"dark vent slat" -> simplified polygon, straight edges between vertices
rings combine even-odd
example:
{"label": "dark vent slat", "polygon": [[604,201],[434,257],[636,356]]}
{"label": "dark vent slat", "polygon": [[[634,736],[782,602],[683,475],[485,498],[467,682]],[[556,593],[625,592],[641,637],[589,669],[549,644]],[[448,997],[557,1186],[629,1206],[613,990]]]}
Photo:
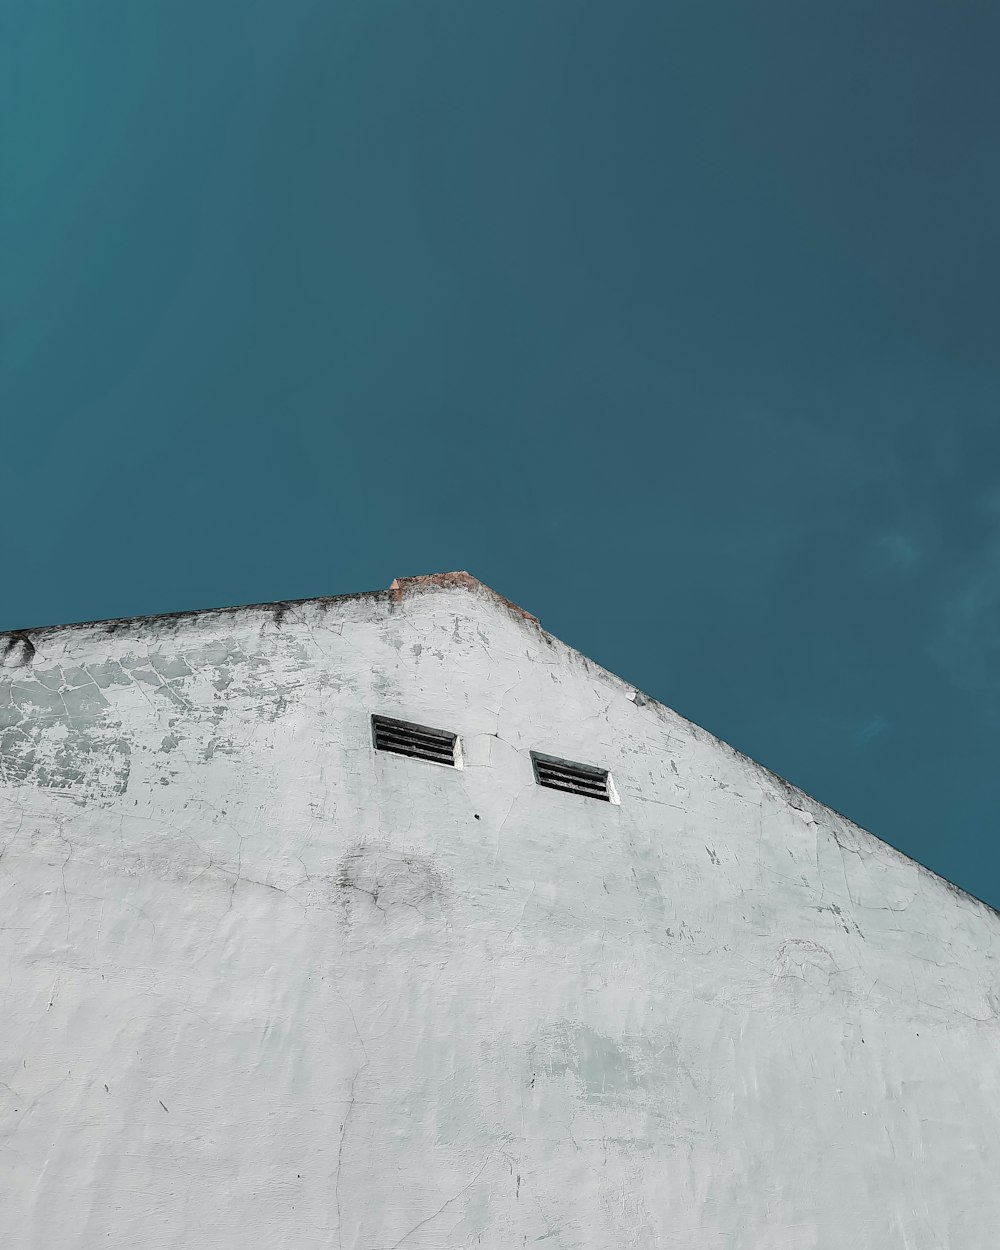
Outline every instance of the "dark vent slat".
{"label": "dark vent slat", "polygon": [[454,752],[447,749],[431,750],[420,744],[399,740],[379,738],[376,749],[394,752],[425,756],[450,762],[453,758]]}
{"label": "dark vent slat", "polygon": [[390,742],[386,740],[380,740],[378,749],[393,753],[434,760],[444,763],[452,764],[454,760],[453,752],[431,752],[414,744]]}
{"label": "dark vent slat", "polygon": [[377,750],[406,756],[455,767],[457,736],[446,731],[381,717],[372,716],[374,744]]}
{"label": "dark vent slat", "polygon": [[559,780],[544,775],[539,777],[539,783],[545,787],[559,790],[569,793],[573,793],[606,801],[609,797],[605,786],[600,789],[575,785],[571,782]]}
{"label": "dark vent slat", "polygon": [[589,766],[578,766],[540,759],[536,757],[536,763],[539,771],[550,772],[585,779],[603,781],[606,776],[606,771]]}
{"label": "dark vent slat", "polygon": [[537,783],[545,787],[607,802],[612,801],[608,783],[608,772],[588,765],[579,765],[568,761],[545,758],[532,753],[532,759]]}
{"label": "dark vent slat", "polygon": [[436,730],[400,722],[383,721],[376,721],[376,729],[378,733],[401,734],[416,739],[438,742],[450,743],[454,741],[455,735],[445,731]]}
{"label": "dark vent slat", "polygon": [[448,740],[428,740],[415,735],[411,735],[403,731],[393,731],[379,730],[377,734],[379,741],[388,741],[406,743],[425,749],[433,751],[449,751],[453,749],[453,742]]}
{"label": "dark vent slat", "polygon": [[570,781],[551,777],[543,774],[540,778],[540,784],[552,788],[560,789],[565,791],[584,794],[594,797],[606,797],[606,787],[597,788],[577,785]]}
{"label": "dark vent slat", "polygon": [[568,792],[584,794],[591,797],[604,798],[607,793],[606,788],[587,787],[576,785],[571,782],[541,775],[538,783],[546,787],[563,790]]}
{"label": "dark vent slat", "polygon": [[377,722],[379,729],[391,732],[400,732],[417,737],[435,740],[450,741],[454,740],[454,735],[448,731],[438,730],[416,725],[412,725],[404,722],[394,722],[386,720]]}
{"label": "dark vent slat", "polygon": [[539,770],[539,777],[548,782],[569,787],[599,791],[606,789],[606,783],[601,779],[594,779],[578,778],[562,773],[551,772],[547,770]]}
{"label": "dark vent slat", "polygon": [[557,790],[566,793],[575,794],[603,801],[609,800],[606,791],[600,791],[585,789],[564,784],[542,780],[540,783],[543,787]]}
{"label": "dark vent slat", "polygon": [[576,783],[592,783],[602,787],[605,783],[606,774],[598,770],[582,769],[555,765],[539,761],[538,766],[539,773],[570,779]]}
{"label": "dark vent slat", "polygon": [[376,736],[380,740],[403,742],[418,745],[429,750],[453,751],[454,739],[450,737],[442,738],[437,737],[432,738],[402,730],[396,730],[379,727],[376,732]]}
{"label": "dark vent slat", "polygon": [[403,735],[379,734],[377,738],[378,743],[387,747],[403,746],[418,751],[424,751],[430,754],[438,754],[449,755],[453,753],[453,748],[450,744],[430,743]]}

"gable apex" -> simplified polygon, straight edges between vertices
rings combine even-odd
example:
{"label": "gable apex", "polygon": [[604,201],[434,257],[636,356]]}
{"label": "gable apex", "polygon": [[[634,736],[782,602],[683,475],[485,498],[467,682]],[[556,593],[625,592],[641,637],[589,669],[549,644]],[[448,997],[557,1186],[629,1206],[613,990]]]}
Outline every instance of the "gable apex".
{"label": "gable apex", "polygon": [[390,590],[397,602],[401,602],[410,593],[442,589],[461,589],[490,598],[522,618],[538,624],[538,617],[524,609],[482,582],[466,571],[453,571],[440,573],[397,578],[391,583]]}

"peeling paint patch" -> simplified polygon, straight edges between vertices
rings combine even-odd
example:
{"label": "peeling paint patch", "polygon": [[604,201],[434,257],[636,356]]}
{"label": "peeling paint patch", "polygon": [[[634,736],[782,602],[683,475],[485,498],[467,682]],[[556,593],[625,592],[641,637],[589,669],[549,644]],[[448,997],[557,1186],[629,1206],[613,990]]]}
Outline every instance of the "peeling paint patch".
{"label": "peeling paint patch", "polygon": [[57,667],[0,685],[0,779],[9,784],[25,783],[49,789],[74,791],[109,796],[124,794],[128,784],[131,748],[120,721],[109,714],[109,704],[97,685],[78,670],[71,670],[69,677]]}
{"label": "peeling paint patch", "polygon": [[660,1078],[654,1071],[655,1048],[646,1037],[624,1036],[619,1041],[579,1023],[561,1022],[536,1045],[532,1069],[553,1081],[569,1076],[580,1087],[585,1098],[591,1100],[620,1099],[639,1091],[648,1091],[658,1084]]}

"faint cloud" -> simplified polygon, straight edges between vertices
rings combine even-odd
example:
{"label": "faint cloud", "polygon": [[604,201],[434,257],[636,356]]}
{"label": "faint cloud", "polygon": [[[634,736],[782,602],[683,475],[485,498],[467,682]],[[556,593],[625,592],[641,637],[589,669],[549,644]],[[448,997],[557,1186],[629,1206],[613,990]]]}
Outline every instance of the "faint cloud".
{"label": "faint cloud", "polygon": [[982,514],[988,518],[1000,522],[1000,483],[987,490],[980,499],[980,506]]}
{"label": "faint cloud", "polygon": [[985,697],[994,710],[1000,693],[1000,534],[995,534],[991,541],[972,556],[956,571],[950,591],[942,601],[938,634],[932,652],[955,685]]}
{"label": "faint cloud", "polygon": [[912,538],[899,531],[888,531],[878,536],[873,545],[876,560],[881,567],[902,572],[910,572],[920,564],[923,558],[922,552]]}
{"label": "faint cloud", "polygon": [[867,746],[876,739],[890,730],[892,724],[888,718],[880,714],[875,714],[861,721],[851,717],[839,716],[819,716],[819,721],[840,737],[851,741],[859,748]]}
{"label": "faint cloud", "polygon": [[854,730],[853,736],[855,743],[859,746],[865,746],[878,737],[887,732],[890,727],[890,723],[888,719],[880,715],[876,715],[859,727]]}

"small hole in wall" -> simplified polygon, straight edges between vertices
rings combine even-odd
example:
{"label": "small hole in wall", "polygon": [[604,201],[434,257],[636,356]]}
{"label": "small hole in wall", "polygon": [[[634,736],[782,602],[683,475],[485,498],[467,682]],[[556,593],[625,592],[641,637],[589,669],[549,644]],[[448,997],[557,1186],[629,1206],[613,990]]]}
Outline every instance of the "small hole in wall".
{"label": "small hole in wall", "polygon": [[480,818],[479,814],[475,814],[473,819],[480,820]]}

